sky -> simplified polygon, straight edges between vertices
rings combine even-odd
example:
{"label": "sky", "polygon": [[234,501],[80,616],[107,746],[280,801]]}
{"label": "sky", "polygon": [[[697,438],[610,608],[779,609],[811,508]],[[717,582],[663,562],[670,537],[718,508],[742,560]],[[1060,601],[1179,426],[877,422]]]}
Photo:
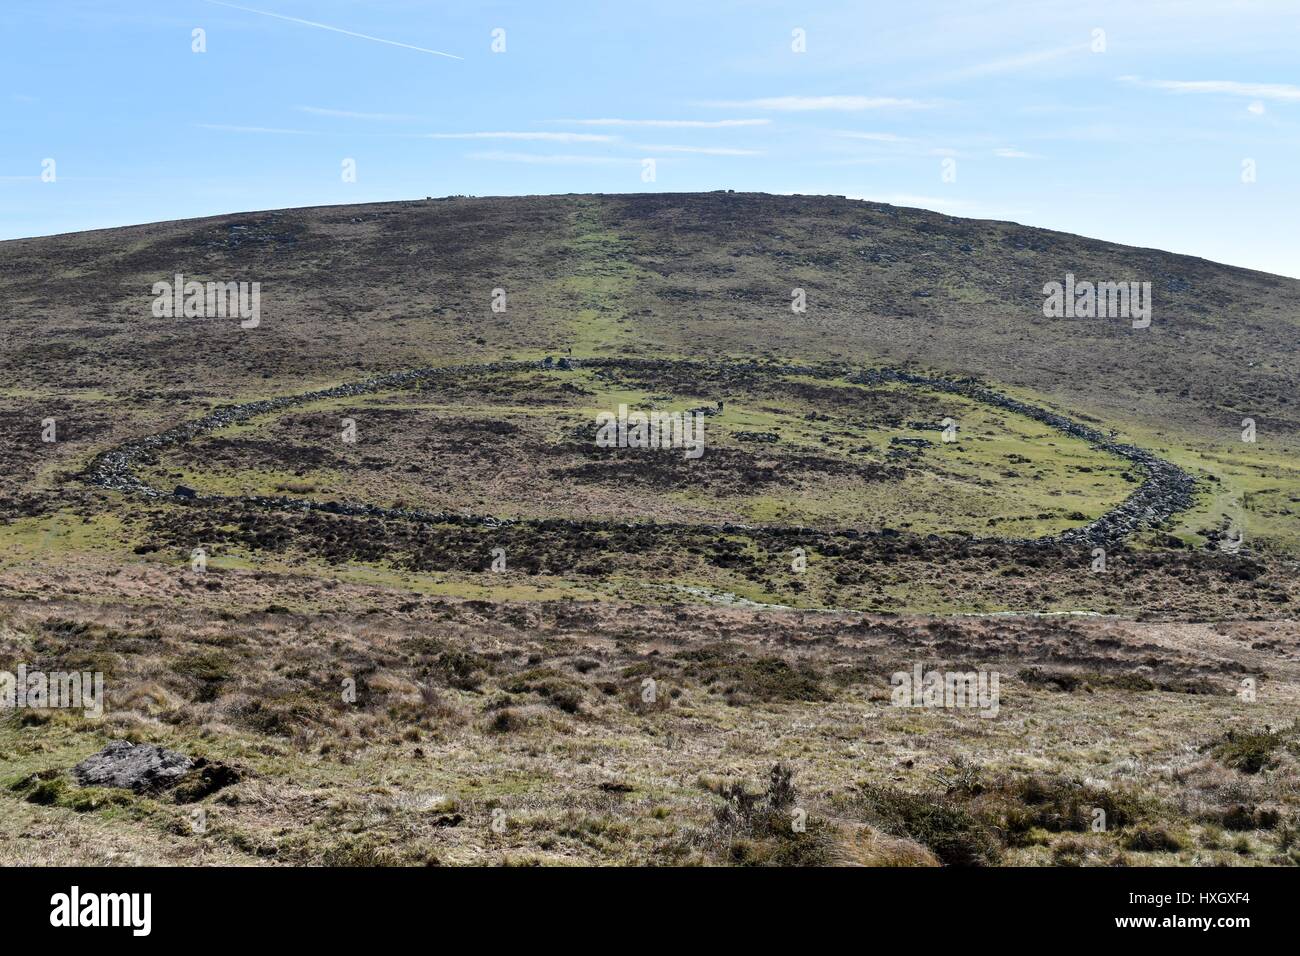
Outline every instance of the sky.
{"label": "sky", "polygon": [[393,0],[4,0],[0,5],[0,240],[251,210],[454,195],[733,190],[850,196],[977,218],[1003,219],[1300,277],[1300,3],[1295,0],[1004,0],[828,2],[567,0],[424,2]]}

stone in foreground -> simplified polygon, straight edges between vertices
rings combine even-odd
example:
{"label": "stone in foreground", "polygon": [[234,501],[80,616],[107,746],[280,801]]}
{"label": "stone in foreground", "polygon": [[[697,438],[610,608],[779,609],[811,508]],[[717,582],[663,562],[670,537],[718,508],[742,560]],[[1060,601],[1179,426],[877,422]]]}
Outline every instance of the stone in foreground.
{"label": "stone in foreground", "polygon": [[148,744],[133,744],[127,741],[115,741],[100,752],[77,764],[71,772],[81,786],[115,787],[129,789],[139,793],[161,791],[176,784],[193,766],[194,761],[184,754]]}

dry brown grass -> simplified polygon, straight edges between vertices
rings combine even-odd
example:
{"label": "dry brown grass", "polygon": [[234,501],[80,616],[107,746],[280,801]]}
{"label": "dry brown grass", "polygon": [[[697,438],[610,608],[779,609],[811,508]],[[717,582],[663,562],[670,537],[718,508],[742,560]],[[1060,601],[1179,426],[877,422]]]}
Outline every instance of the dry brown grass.
{"label": "dry brown grass", "polygon": [[[313,615],[218,612],[178,606],[130,609],[65,598],[43,605],[8,603],[0,663],[38,658],[48,669],[94,659],[106,669],[110,713],[98,723],[67,712],[19,713],[0,721],[6,789],[39,771],[61,781],[47,806],[31,803],[31,786],[0,791],[4,863],[96,861],[101,847],[130,847],[143,862],[226,861],[347,864],[514,863],[848,865],[1197,863],[1291,863],[1300,798],[1300,763],[1289,721],[1298,697],[1295,627],[1278,624],[1219,625],[1182,627],[1118,622],[952,619],[936,632],[933,621],[716,609],[679,612],[608,605],[518,605],[503,614],[474,602],[422,601],[414,611],[401,591],[357,590],[345,608]],[[210,821],[205,834],[190,832],[187,810],[162,795],[96,803],[67,783],[66,769],[118,737],[153,742],[240,767],[246,778],[201,801]],[[1003,669],[1001,710],[994,720],[959,711],[890,707],[887,676],[914,660],[936,667]],[[1106,647],[1111,671],[1134,670],[1159,679],[1203,677],[1218,694],[1080,684],[1066,690],[1015,677],[1025,663],[1064,667],[1098,640]],[[1223,762],[1228,729],[1239,739],[1266,726],[1283,729],[1266,765],[1251,774]],[[725,808],[771,790],[774,764],[790,769],[789,794],[731,820]],[[1266,675],[1254,704],[1234,696],[1238,673]],[[646,707],[639,691],[648,673],[658,681],[658,702]],[[1090,829],[1095,807],[1107,810],[1107,830]],[[32,826],[37,818],[67,829],[64,837]],[[343,701],[343,680],[356,680],[356,703]],[[807,815],[804,831],[788,829],[795,809]],[[978,663],[951,651],[978,648]]]}

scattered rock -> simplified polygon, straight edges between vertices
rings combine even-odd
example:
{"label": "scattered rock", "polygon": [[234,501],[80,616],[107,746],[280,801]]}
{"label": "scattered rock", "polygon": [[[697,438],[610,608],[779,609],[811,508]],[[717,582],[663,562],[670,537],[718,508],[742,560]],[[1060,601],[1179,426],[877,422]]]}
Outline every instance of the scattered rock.
{"label": "scattered rock", "polygon": [[148,744],[133,744],[127,741],[114,741],[97,754],[87,758],[73,768],[72,773],[79,785],[124,788],[140,793],[161,791],[175,785],[194,765],[194,761],[184,754]]}
{"label": "scattered rock", "polygon": [[[921,376],[893,368],[863,370],[847,375],[847,381],[860,384],[903,383],[964,396],[984,404],[1020,414],[1133,463],[1143,475],[1138,487],[1123,503],[1092,522],[1050,538],[1037,539],[1039,543],[1110,544],[1144,528],[1156,528],[1194,503],[1196,484],[1192,477],[1177,466],[1144,449],[1118,441],[1109,435],[1042,407],[1012,399],[969,378],[952,379]],[[321,390],[220,408],[203,417],[120,446],[95,458],[83,475],[94,485],[151,499],[169,498],[184,500],[198,496],[192,489],[179,485],[171,494],[149,485],[135,474],[135,465],[164,448],[181,444],[197,436],[279,410],[327,398],[350,397],[403,387],[417,387],[466,375],[546,368],[542,362],[501,361],[444,368],[411,369]],[[491,527],[511,525],[514,521],[490,516],[424,512],[418,509],[266,496],[243,496],[244,504],[266,509]],[[667,369],[684,363],[695,369],[704,364],[642,359],[585,359],[575,363],[563,357],[551,367],[566,370],[579,366],[597,369]],[[807,366],[752,362],[735,364],[734,369],[756,373],[818,374],[818,370]],[[892,455],[916,454],[921,439],[892,439]],[[739,437],[749,441],[777,441],[774,433],[751,433],[751,438]]]}
{"label": "scattered rock", "polygon": [[195,803],[223,788],[239,782],[244,776],[236,768],[204,758],[192,758],[184,754],[154,745],[115,741],[96,754],[84,760],[71,770],[74,778],[81,787],[107,787],[128,789],[140,794],[156,794],[170,789],[175,803]]}

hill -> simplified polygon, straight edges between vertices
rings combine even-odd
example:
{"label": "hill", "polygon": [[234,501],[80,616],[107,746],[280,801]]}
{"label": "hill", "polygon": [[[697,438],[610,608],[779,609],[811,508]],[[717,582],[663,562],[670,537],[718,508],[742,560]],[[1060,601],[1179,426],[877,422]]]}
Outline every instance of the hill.
{"label": "hill", "polygon": [[[80,395],[114,398],[118,416],[144,423],[175,423],[215,402],[290,393],[406,368],[551,355],[828,361],[862,365],[912,365],[944,375],[973,375],[1083,420],[1101,422],[1222,482],[1226,488],[1184,522],[1188,534],[1227,522],[1243,526],[1252,543],[1297,546],[1293,463],[1300,427],[1295,346],[1300,330],[1300,282],[1184,257],[999,222],[978,221],[839,198],[712,193],[453,199],[256,213],[0,243],[0,290],[7,340],[0,363],[11,395],[43,395],[53,414]],[[262,324],[246,330],[237,322],[152,316],[152,285],[178,273],[190,280],[260,282]],[[1151,282],[1151,327],[1135,330],[1126,319],[1045,318],[1043,286],[1071,274],[1081,280]],[[29,470],[30,431],[5,436]],[[805,290],[807,312],[791,312],[794,289]],[[1256,444],[1240,441],[1246,418],[1256,422]],[[77,409],[78,430],[106,427]],[[505,312],[492,311],[496,289],[504,290]]]}
{"label": "hill", "polygon": [[[0,677],[22,668],[102,676],[104,713],[34,706],[0,714],[0,863],[689,863],[910,865],[1296,863],[1300,807],[1300,632],[1299,281],[1027,227],[836,198],[720,193],[450,199],[258,212],[0,243]],[[1138,283],[1151,316],[1056,317],[1045,306],[1051,283]],[[174,779],[117,787],[120,755],[174,769]]]}

